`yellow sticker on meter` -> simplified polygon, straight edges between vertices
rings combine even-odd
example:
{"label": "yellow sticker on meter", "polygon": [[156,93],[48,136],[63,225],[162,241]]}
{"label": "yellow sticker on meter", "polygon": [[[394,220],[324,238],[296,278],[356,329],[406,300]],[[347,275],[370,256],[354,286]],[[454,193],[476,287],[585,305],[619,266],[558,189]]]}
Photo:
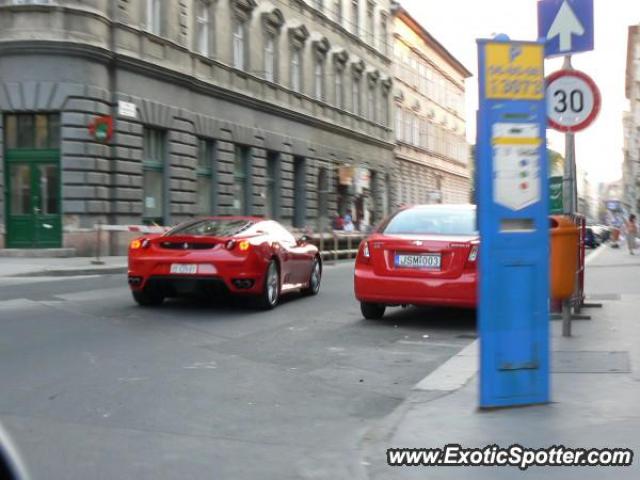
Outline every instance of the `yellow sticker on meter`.
{"label": "yellow sticker on meter", "polygon": [[485,96],[489,99],[540,100],[544,98],[544,49],[543,45],[511,42],[501,42],[497,43],[487,43],[485,53],[485,75],[486,89]]}

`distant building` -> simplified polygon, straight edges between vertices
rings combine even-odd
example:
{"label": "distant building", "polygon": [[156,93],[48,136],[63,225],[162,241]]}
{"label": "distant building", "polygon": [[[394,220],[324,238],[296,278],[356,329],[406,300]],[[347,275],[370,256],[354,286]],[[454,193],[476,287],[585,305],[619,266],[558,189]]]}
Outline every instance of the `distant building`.
{"label": "distant building", "polygon": [[623,114],[624,146],[623,181],[623,190],[621,199],[626,210],[637,214],[640,210],[640,164],[640,42],[640,25],[633,25],[628,28],[628,37],[625,93],[631,109]]}
{"label": "distant building", "polygon": [[578,203],[577,208],[578,213],[583,214],[588,222],[595,222],[598,217],[598,192],[596,186],[590,181],[588,172],[578,169],[577,174]]}
{"label": "distant building", "polygon": [[465,79],[472,75],[451,53],[430,34],[400,4],[394,3],[393,8],[393,62],[396,142],[394,172],[395,204],[452,203],[469,203],[471,194],[470,149],[466,140],[465,113]]}

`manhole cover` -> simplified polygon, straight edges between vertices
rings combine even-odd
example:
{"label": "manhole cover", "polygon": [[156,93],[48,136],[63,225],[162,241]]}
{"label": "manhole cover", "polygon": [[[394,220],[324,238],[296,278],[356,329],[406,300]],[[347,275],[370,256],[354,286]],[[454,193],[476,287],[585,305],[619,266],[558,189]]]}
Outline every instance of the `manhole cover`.
{"label": "manhole cover", "polygon": [[630,373],[630,364],[628,352],[624,351],[553,351],[551,358],[551,369],[552,373]]}

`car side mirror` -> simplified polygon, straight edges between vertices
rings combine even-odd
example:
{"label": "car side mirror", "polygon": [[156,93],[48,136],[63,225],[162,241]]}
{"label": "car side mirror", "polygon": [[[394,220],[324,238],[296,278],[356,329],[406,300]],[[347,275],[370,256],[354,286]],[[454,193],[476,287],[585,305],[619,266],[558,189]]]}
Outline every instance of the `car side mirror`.
{"label": "car side mirror", "polygon": [[302,245],[308,243],[309,241],[309,236],[305,234],[304,234],[300,236],[297,241],[298,245]]}

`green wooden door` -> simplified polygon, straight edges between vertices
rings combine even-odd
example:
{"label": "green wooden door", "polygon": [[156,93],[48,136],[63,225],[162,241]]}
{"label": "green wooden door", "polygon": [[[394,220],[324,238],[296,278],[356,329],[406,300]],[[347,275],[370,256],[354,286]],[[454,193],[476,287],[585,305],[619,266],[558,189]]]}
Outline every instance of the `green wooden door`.
{"label": "green wooden door", "polygon": [[6,151],[5,182],[7,195],[6,212],[7,248],[53,248],[61,246],[62,234],[62,225],[60,207],[60,191],[59,154],[57,150],[21,150],[19,151]]}
{"label": "green wooden door", "polygon": [[56,113],[8,113],[4,115],[5,193],[6,246],[10,248],[51,248],[60,247],[62,242],[62,229],[60,191],[60,115]]}

